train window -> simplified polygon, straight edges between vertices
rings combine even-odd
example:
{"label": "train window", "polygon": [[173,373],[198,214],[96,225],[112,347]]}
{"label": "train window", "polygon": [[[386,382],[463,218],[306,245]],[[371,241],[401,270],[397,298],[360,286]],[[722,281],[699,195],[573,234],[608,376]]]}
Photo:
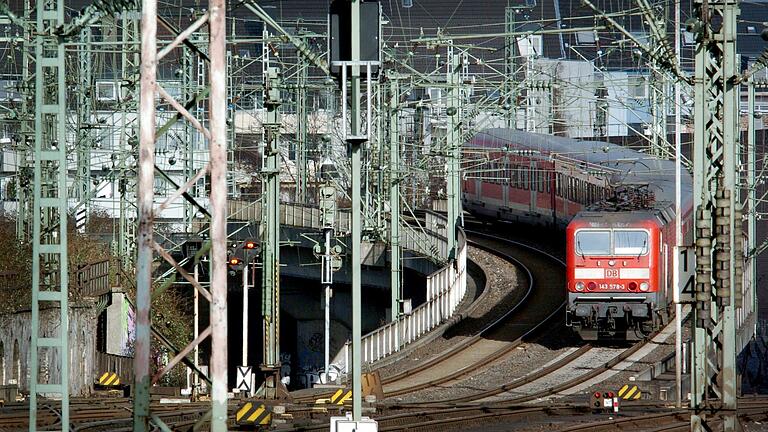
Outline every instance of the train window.
{"label": "train window", "polygon": [[540,171],[538,177],[539,178],[538,185],[538,191],[540,192],[544,192],[544,189],[546,181],[546,172]]}
{"label": "train window", "polygon": [[538,174],[534,168],[529,165],[528,168],[530,175],[530,190],[535,191],[537,190],[537,186],[536,188]]}
{"label": "train window", "polygon": [[545,175],[546,187],[546,191],[547,193],[551,193],[551,183],[552,175],[554,175],[550,172],[548,170]]}
{"label": "train window", "polygon": [[562,176],[560,173],[556,173],[555,176],[556,182],[555,186],[556,190],[556,195],[560,197],[562,197]]}
{"label": "train window", "polygon": [[528,167],[521,167],[522,180],[521,178],[522,185],[522,189],[527,190],[528,190],[529,172],[527,168]]}
{"label": "train window", "polygon": [[645,255],[648,251],[648,234],[646,231],[632,230],[614,230],[614,251],[615,255]]}
{"label": "train window", "polygon": [[575,182],[576,186],[576,191],[575,189],[576,195],[576,201],[579,203],[583,203],[582,194],[583,196],[583,184],[582,180],[576,178]]}
{"label": "train window", "polygon": [[611,244],[610,231],[606,230],[581,230],[576,232],[576,254],[581,255],[610,255],[611,251]]}

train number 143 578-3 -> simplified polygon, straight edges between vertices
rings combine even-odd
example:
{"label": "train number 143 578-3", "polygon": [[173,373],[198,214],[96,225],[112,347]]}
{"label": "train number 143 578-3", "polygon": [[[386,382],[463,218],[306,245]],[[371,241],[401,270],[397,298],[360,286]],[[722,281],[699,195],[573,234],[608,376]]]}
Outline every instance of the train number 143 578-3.
{"label": "train number 143 578-3", "polygon": [[624,284],[610,283],[600,283],[602,284],[598,284],[598,288],[604,290],[621,290],[625,289],[625,288]]}

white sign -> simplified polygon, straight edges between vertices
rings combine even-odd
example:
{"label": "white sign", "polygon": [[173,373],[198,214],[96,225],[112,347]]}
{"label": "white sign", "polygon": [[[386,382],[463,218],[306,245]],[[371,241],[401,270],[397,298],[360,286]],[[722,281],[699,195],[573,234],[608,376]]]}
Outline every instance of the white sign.
{"label": "white sign", "polygon": [[674,291],[674,303],[691,303],[695,302],[695,248],[691,246],[676,246],[673,265],[679,269],[679,279]]}
{"label": "white sign", "polygon": [[251,380],[252,372],[250,366],[237,366],[237,373],[236,388],[240,390],[240,391],[249,392],[251,391]]}

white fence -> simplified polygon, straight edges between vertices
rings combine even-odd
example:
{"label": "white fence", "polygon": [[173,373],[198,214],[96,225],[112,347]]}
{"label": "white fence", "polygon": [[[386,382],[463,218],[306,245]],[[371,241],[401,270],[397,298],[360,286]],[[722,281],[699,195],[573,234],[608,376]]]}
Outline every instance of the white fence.
{"label": "white fence", "polygon": [[365,335],[362,339],[362,358],[363,362],[371,363],[388,356],[398,351],[408,344],[413,342],[451,317],[466,293],[466,264],[467,252],[466,243],[462,237],[456,261],[445,266],[427,277],[426,286],[427,293],[426,302],[414,309],[410,314],[402,316],[399,320],[392,322]]}

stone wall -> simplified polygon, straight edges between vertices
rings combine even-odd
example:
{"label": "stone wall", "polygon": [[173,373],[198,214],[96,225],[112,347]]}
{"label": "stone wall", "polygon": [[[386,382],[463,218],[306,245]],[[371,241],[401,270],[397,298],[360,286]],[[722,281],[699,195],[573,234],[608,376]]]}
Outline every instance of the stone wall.
{"label": "stone wall", "polygon": [[[94,307],[70,306],[69,315],[69,354],[70,358],[69,375],[71,396],[87,396],[93,392],[94,368],[96,337],[96,312]],[[28,393],[30,380],[29,374],[31,330],[31,310],[12,314],[0,315],[0,385],[6,385],[16,381],[21,393]],[[46,382],[55,383],[60,382],[61,370],[59,366],[58,350],[40,350],[40,378],[38,382]],[[46,337],[58,336],[59,308],[40,310],[40,320],[41,336]]]}

